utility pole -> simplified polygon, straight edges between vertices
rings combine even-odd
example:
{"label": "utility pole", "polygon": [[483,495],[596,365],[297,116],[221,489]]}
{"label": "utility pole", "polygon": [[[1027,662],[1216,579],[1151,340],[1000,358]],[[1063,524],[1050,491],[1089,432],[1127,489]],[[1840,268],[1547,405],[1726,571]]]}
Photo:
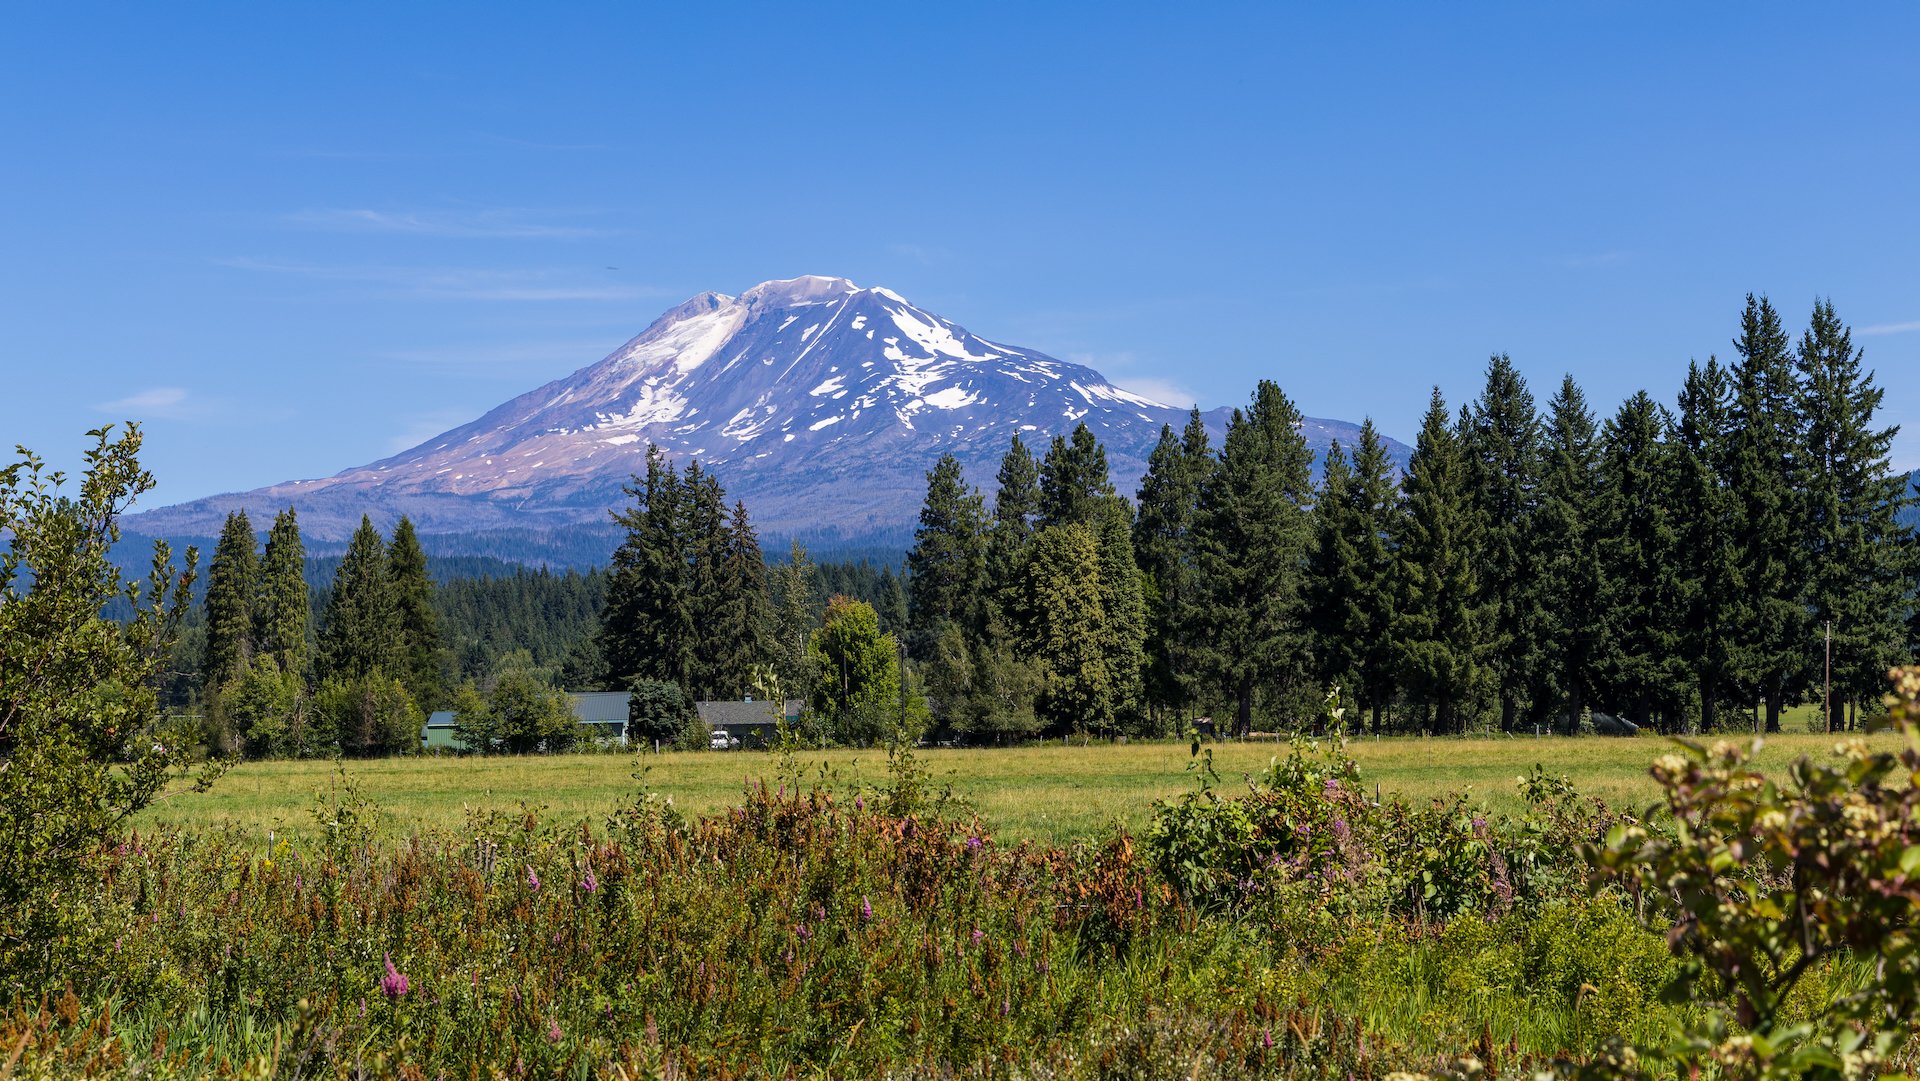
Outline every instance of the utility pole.
{"label": "utility pole", "polygon": [[1831,733],[1834,729],[1831,706],[1831,656],[1832,652],[1831,623],[1830,619],[1825,622],[1825,667],[1823,693],[1823,718],[1826,730]]}

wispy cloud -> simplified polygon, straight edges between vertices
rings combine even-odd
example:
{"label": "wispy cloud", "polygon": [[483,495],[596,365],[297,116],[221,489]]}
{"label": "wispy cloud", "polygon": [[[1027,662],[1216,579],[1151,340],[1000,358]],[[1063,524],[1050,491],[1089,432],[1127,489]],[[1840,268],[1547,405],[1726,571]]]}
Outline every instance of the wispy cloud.
{"label": "wispy cloud", "polygon": [[503,239],[540,239],[571,240],[601,238],[617,235],[620,230],[597,226],[563,223],[551,219],[580,216],[576,213],[500,208],[469,210],[426,210],[396,211],[365,208],[320,208],[303,210],[287,215],[285,220],[298,227],[328,231],[395,234],[425,237]]}
{"label": "wispy cloud", "polygon": [[121,398],[96,404],[96,409],[101,412],[141,419],[185,419],[203,412],[203,405],[194,401],[185,389],[177,387],[152,387]]}
{"label": "wispy cloud", "polygon": [[1855,333],[1874,336],[1896,334],[1920,331],[1920,321],[1910,321],[1906,322],[1873,325],[1855,328]]}
{"label": "wispy cloud", "polygon": [[244,258],[219,259],[219,265],[246,271],[299,276],[376,287],[378,295],[390,298],[498,302],[602,301],[615,302],[668,298],[674,295],[668,290],[642,284],[616,284],[605,279],[612,272],[551,268],[496,270],[460,268],[319,265]]}
{"label": "wispy cloud", "polygon": [[1183,408],[1198,403],[1199,397],[1191,389],[1176,381],[1150,372],[1140,370],[1143,366],[1141,359],[1132,352],[1124,351],[1104,354],[1080,353],[1069,354],[1067,359],[1094,369],[1105,376],[1116,386],[1167,405]]}

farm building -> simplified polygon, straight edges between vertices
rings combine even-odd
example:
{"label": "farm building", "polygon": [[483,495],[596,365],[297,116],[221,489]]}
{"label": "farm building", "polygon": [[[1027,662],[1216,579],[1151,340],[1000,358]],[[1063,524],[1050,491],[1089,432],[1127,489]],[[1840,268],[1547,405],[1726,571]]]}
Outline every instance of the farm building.
{"label": "farm building", "polygon": [[[771,740],[775,722],[767,703],[749,699],[737,701],[704,701],[695,703],[699,718],[709,731],[723,727],[744,746],[760,746]],[[573,713],[581,724],[594,730],[595,738],[603,742],[625,742],[625,728],[629,713],[629,693],[616,691],[576,691],[567,693]],[[428,752],[461,750],[457,737],[457,715],[452,710],[439,710],[429,716],[421,732],[421,747]],[[787,699],[784,704],[784,716],[789,723],[798,720],[801,704],[800,699]]]}

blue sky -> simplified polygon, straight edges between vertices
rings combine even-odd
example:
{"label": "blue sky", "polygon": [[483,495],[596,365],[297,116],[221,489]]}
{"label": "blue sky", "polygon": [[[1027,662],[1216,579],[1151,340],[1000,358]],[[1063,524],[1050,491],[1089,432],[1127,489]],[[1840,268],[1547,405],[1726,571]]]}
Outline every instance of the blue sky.
{"label": "blue sky", "polygon": [[1816,296],[1830,294],[1881,378],[1902,467],[1920,460],[1920,6],[1454,5],[422,5],[14,5],[0,42],[0,437],[71,465],[89,426],[140,418],[161,488],[146,506],[329,472],[381,457],[600,357],[686,295],[812,272],[887,286],[985,336],[1094,364],[1120,383],[1207,406],[1243,402],[1257,378],[1274,377],[1311,415],[1376,422],[1409,439],[1434,382],[1456,403],[1474,394],[1489,352],[1510,352],[1543,401],[1568,371],[1604,411],[1641,386],[1670,401],[1689,357],[1726,356],[1744,293],[1768,292],[1797,327]]}

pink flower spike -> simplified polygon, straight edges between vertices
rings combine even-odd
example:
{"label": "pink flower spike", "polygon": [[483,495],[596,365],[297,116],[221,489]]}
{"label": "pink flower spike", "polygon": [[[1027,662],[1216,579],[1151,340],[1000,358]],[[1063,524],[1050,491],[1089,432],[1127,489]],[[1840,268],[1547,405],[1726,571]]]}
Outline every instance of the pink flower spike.
{"label": "pink flower spike", "polygon": [[873,910],[867,895],[863,895],[861,909],[861,916],[863,921],[870,921],[873,917]]}
{"label": "pink flower spike", "polygon": [[599,885],[591,867],[588,867],[580,884],[580,888],[586,892],[591,893],[596,892]]}
{"label": "pink flower spike", "polygon": [[541,887],[540,880],[532,865],[529,864],[527,868],[527,883],[530,889],[537,892]]}
{"label": "pink flower spike", "polygon": [[556,1020],[558,1019],[550,1020],[550,1026],[547,1034],[550,1042],[557,1043],[561,1041],[563,1034]]}
{"label": "pink flower spike", "polygon": [[408,977],[399,971],[394,964],[389,953],[384,955],[386,972],[380,983],[382,993],[390,999],[396,999],[408,993],[409,987]]}

